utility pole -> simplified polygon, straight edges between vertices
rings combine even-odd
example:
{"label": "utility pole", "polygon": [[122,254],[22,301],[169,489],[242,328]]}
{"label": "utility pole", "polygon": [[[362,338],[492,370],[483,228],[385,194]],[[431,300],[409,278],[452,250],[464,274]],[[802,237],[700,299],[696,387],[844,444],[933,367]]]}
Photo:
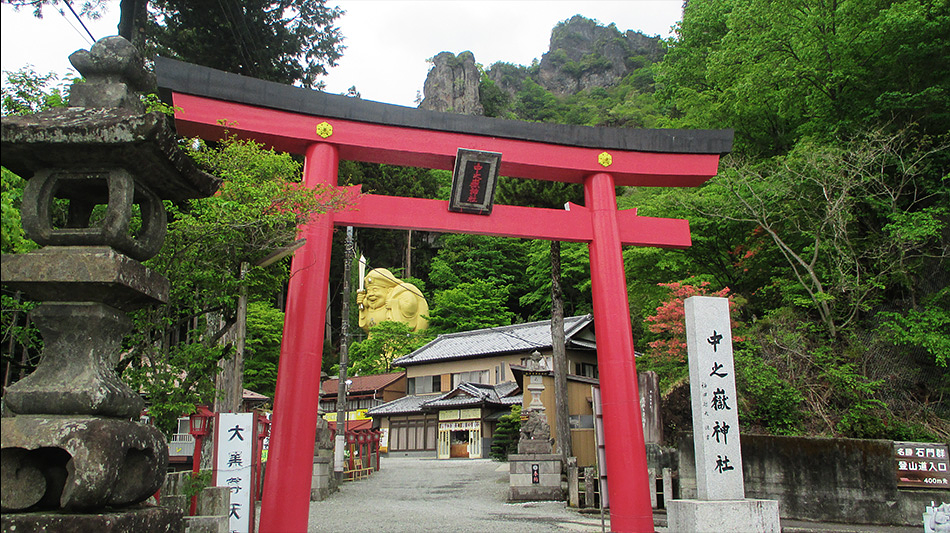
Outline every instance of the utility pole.
{"label": "utility pole", "polygon": [[346,388],[348,359],[350,296],[350,276],[353,253],[353,228],[349,226],[346,229],[346,238],[344,252],[343,292],[341,326],[341,333],[337,411],[334,470],[338,483],[343,481],[346,416]]}
{"label": "utility pole", "polygon": [[412,241],[412,229],[408,230],[406,251],[405,262],[406,267],[405,272],[405,277],[412,277],[412,263],[411,259]]}

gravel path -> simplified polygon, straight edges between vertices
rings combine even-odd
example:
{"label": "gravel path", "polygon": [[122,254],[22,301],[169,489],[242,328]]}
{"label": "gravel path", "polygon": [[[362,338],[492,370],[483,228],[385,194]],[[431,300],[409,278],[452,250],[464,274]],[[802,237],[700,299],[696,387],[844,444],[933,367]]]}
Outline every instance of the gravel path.
{"label": "gravel path", "polygon": [[600,516],[582,515],[566,508],[564,502],[533,502],[512,505],[506,502],[508,486],[508,464],[485,459],[465,460],[444,460],[413,458],[382,458],[382,469],[365,480],[344,483],[342,489],[323,502],[311,502],[309,532],[316,532],[445,532],[475,533],[494,532],[601,531]]}

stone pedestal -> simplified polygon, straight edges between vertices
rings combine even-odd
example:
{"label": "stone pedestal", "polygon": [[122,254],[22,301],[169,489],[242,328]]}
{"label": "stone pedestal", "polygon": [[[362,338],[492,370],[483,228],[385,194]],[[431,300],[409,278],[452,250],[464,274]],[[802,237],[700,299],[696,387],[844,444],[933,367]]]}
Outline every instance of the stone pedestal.
{"label": "stone pedestal", "polygon": [[509,481],[509,495],[508,500],[512,502],[523,501],[541,501],[545,500],[562,501],[565,497],[561,484],[561,476],[562,468],[560,454],[515,454],[509,455],[510,474]]}
{"label": "stone pedestal", "polygon": [[667,503],[668,530],[680,533],[701,533],[713,531],[720,533],[745,533],[749,532],[766,533],[780,533],[781,529],[779,518],[778,502],[774,500],[744,499],[715,501],[699,500],[673,500]]}
{"label": "stone pedestal", "polygon": [[0,523],[3,533],[118,533],[138,532],[161,533],[181,533],[185,530],[181,514],[172,509],[164,507],[141,507],[112,512],[89,514],[76,514],[53,512],[49,513],[39,512],[16,514],[7,512],[0,516]]}
{"label": "stone pedestal", "polygon": [[324,456],[314,456],[311,490],[311,501],[322,501],[326,499],[331,492],[332,464],[332,458]]}

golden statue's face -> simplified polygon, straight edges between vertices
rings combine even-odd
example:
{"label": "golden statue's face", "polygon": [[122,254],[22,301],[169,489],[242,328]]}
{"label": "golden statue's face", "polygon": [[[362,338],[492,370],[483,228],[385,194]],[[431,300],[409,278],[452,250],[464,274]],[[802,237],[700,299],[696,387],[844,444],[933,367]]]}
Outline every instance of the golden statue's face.
{"label": "golden statue's face", "polygon": [[370,308],[376,309],[384,305],[389,289],[378,284],[374,284],[371,279],[366,282],[366,296],[364,301],[367,303]]}

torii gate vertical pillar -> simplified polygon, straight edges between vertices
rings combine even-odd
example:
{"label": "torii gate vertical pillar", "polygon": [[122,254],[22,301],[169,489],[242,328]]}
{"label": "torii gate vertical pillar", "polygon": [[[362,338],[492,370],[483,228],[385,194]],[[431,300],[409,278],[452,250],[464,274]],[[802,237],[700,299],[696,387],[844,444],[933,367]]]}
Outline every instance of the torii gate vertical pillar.
{"label": "torii gate vertical pillar", "polygon": [[588,177],[584,184],[586,204],[591,211],[593,238],[589,244],[594,318],[603,414],[606,466],[609,482],[609,497],[611,532],[654,532],[652,507],[648,489],[648,477],[629,309],[618,222],[614,179],[610,174],[598,173]]}
{"label": "torii gate vertical pillar", "polygon": [[[260,532],[307,532],[312,472],[312,458],[318,413],[319,391],[328,285],[333,226],[332,214],[323,214],[316,217],[303,231],[308,242],[293,257],[274,408],[274,419],[262,505],[260,525]],[[336,185],[339,161],[338,148],[329,144],[319,143],[308,146],[305,154],[304,181],[307,186]]]}

